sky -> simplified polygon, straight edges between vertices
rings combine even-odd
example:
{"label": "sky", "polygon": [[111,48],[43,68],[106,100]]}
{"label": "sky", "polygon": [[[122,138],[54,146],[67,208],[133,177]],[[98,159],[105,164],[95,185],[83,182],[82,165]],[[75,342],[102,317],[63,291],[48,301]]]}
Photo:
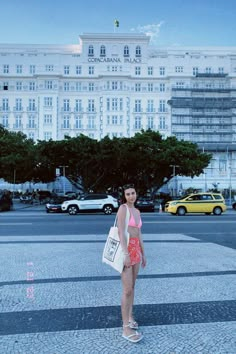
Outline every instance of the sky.
{"label": "sky", "polygon": [[[156,46],[170,47],[175,46],[236,46],[236,0],[0,0],[1,17],[0,26],[0,43],[31,44],[79,44],[79,34],[88,33],[140,33],[145,33],[151,36],[151,43]],[[120,28],[114,28],[114,19],[119,20]]]}

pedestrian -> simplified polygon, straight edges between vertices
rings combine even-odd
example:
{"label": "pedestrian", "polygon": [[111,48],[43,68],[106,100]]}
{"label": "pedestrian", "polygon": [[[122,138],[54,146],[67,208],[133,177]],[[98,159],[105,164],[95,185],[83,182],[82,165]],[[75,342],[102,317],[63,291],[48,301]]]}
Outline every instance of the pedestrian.
{"label": "pedestrian", "polygon": [[[144,251],[144,246],[141,231],[142,222],[139,210],[135,208],[135,203],[137,196],[134,186],[130,184],[123,187],[123,192],[122,203],[118,210],[117,217],[118,219],[117,224],[121,245],[125,256],[124,261],[124,268],[121,274],[122,285],[123,289],[122,292],[121,309],[123,325],[123,332],[122,337],[127,340],[134,343],[138,342],[143,338],[142,334],[138,331],[138,324],[133,315],[134,291],[136,279],[140,268],[140,263],[144,268],[146,265],[146,259]],[[129,217],[128,228],[126,225],[126,212],[129,212]],[[129,241],[128,246],[126,236],[127,232],[129,235]]]}

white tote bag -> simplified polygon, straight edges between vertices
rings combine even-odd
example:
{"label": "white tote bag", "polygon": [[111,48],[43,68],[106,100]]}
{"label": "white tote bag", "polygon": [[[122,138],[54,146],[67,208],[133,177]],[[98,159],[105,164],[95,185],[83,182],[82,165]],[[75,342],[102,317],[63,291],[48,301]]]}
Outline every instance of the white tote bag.
{"label": "white tote bag", "polygon": [[[122,272],[124,268],[124,254],[122,249],[118,232],[118,228],[116,224],[117,222],[117,216],[116,216],[114,224],[110,229],[105,246],[103,252],[102,261],[110,266],[120,273],[122,273]],[[127,207],[126,213],[126,217],[125,234],[127,241],[127,246],[129,242],[129,235],[127,231],[129,218],[130,217],[127,205],[126,207]]]}

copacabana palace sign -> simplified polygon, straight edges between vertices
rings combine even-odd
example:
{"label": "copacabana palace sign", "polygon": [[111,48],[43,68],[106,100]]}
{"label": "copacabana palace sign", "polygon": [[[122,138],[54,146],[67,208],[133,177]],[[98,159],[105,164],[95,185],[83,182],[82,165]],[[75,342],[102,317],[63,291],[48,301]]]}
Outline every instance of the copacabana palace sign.
{"label": "copacabana palace sign", "polygon": [[[110,63],[122,63],[122,60],[119,58],[88,58],[88,62],[97,63],[105,63],[103,62]],[[141,58],[124,58],[124,63],[141,63]]]}

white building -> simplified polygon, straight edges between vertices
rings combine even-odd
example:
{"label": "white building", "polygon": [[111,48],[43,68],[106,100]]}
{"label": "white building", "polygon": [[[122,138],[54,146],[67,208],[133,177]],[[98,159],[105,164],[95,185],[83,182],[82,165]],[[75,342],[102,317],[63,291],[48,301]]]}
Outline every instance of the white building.
{"label": "white building", "polygon": [[210,166],[205,170],[205,174],[193,180],[185,178],[175,178],[174,187],[176,191],[190,187],[206,189],[213,188],[213,184],[218,184],[219,189],[236,189],[236,47],[184,47],[158,48],[150,45],[148,36],[137,34],[87,34],[81,35],[79,44],[62,46],[54,45],[26,45],[0,44],[0,123],[12,131],[21,131],[34,140],[61,140],[66,134],[73,137],[82,133],[99,140],[107,135],[120,137],[125,136],[132,136],[143,128],[157,130],[165,137],[171,135],[198,143],[201,148],[214,154]]}

